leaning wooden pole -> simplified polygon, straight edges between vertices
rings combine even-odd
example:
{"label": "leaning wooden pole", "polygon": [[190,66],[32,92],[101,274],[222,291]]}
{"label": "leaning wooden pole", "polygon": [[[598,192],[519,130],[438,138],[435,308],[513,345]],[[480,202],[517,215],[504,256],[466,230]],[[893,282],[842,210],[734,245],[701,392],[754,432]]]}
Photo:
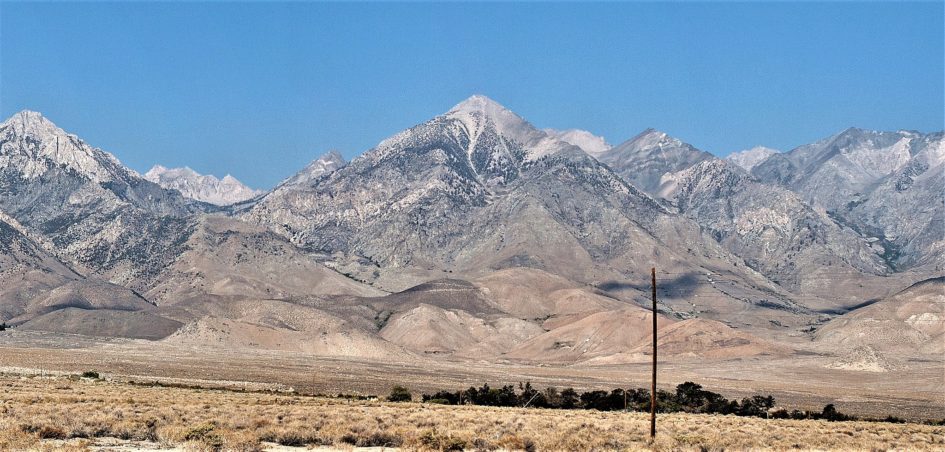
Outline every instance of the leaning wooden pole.
{"label": "leaning wooden pole", "polygon": [[652,372],[651,395],[651,405],[650,434],[651,438],[655,437],[656,431],[656,415],[657,393],[656,385],[657,373],[657,317],[656,284],[656,277],[655,268],[651,268],[652,302]]}

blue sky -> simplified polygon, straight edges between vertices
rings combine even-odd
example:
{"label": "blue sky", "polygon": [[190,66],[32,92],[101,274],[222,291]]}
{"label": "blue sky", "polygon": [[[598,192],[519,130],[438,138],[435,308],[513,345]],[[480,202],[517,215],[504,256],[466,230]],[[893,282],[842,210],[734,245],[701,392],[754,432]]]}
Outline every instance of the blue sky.
{"label": "blue sky", "polygon": [[351,159],[387,136],[441,113],[473,93],[486,94],[540,127],[587,129],[617,144],[652,126],[718,155],[761,144],[786,150],[848,128],[942,130],[945,104],[945,32],[943,3],[736,3],[468,4],[238,3],[13,3],[0,1],[0,113],[4,118],[24,108],[38,110],[65,129],[110,152],[136,170],[145,171],[154,163],[191,167],[203,173],[231,174],[256,187],[268,188],[332,147]]}

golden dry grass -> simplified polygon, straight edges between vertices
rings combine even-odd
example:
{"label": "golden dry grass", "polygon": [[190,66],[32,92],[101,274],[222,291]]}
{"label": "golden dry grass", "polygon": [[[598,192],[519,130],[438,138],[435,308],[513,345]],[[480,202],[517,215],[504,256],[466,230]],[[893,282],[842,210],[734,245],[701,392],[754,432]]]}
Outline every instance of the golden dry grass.
{"label": "golden dry grass", "polygon": [[56,449],[92,450],[105,438],[115,438],[157,446],[176,446],[199,450],[258,450],[268,443],[296,446],[330,445],[341,449],[356,446],[396,446],[412,450],[443,450],[460,447],[475,450],[721,450],[744,449],[945,450],[945,427],[911,424],[770,420],[725,416],[673,414],[659,416],[659,432],[656,442],[648,441],[648,415],[638,413],[446,406],[370,401],[353,401],[280,394],[142,386],[64,377],[52,378],[8,376],[0,376],[0,450]]}

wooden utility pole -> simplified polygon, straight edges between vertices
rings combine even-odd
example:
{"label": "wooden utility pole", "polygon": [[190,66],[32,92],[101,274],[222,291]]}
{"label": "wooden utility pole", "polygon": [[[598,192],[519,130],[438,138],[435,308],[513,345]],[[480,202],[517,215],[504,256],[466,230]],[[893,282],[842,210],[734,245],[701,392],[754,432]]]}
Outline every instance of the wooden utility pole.
{"label": "wooden utility pole", "polygon": [[656,387],[657,371],[657,319],[656,276],[655,267],[651,269],[652,282],[651,280],[652,288],[652,348],[652,373],[651,396],[651,405],[650,434],[651,438],[655,437],[656,431],[656,415],[657,391]]}

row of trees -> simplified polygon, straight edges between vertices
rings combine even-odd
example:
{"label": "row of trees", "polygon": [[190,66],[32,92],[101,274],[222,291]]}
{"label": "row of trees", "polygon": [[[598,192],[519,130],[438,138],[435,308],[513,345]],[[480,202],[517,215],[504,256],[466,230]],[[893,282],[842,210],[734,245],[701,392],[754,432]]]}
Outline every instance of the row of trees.
{"label": "row of trees", "polygon": [[[480,387],[471,387],[462,391],[439,391],[435,393],[422,395],[422,402],[455,405],[465,404],[486,406],[529,407],[564,409],[593,409],[603,411],[629,410],[636,411],[650,411],[650,391],[646,389],[615,389],[611,391],[596,390],[579,393],[571,387],[561,390],[551,387],[540,392],[528,382],[516,387],[512,385],[494,387],[484,384]],[[827,405],[822,412],[774,410],[775,400],[771,395],[747,397],[740,400],[730,400],[717,393],[703,389],[701,385],[691,382],[686,382],[677,386],[674,392],[657,390],[657,411],[661,413],[675,412],[728,414],[744,416],[803,419],[849,420],[854,418],[838,412],[833,405]],[[398,385],[387,399],[394,401],[411,401],[410,391]]]}
{"label": "row of trees", "polygon": [[[486,384],[479,388],[471,387],[463,391],[440,391],[433,394],[423,394],[422,400],[427,403],[484,405],[489,406],[528,406],[544,408],[575,409],[594,409],[604,411],[627,410],[648,411],[651,403],[650,391],[646,389],[616,389],[609,391],[598,390],[579,393],[572,388],[559,390],[551,386],[543,391],[536,390],[530,383],[518,384],[518,391],[511,385],[494,388]],[[764,416],[768,409],[774,407],[774,398],[770,396],[757,396],[743,399],[740,403],[734,400],[730,401],[719,394],[702,389],[702,386],[690,381],[677,386],[675,393],[661,390],[657,391],[657,412],[679,412],[736,414],[748,416]]]}

